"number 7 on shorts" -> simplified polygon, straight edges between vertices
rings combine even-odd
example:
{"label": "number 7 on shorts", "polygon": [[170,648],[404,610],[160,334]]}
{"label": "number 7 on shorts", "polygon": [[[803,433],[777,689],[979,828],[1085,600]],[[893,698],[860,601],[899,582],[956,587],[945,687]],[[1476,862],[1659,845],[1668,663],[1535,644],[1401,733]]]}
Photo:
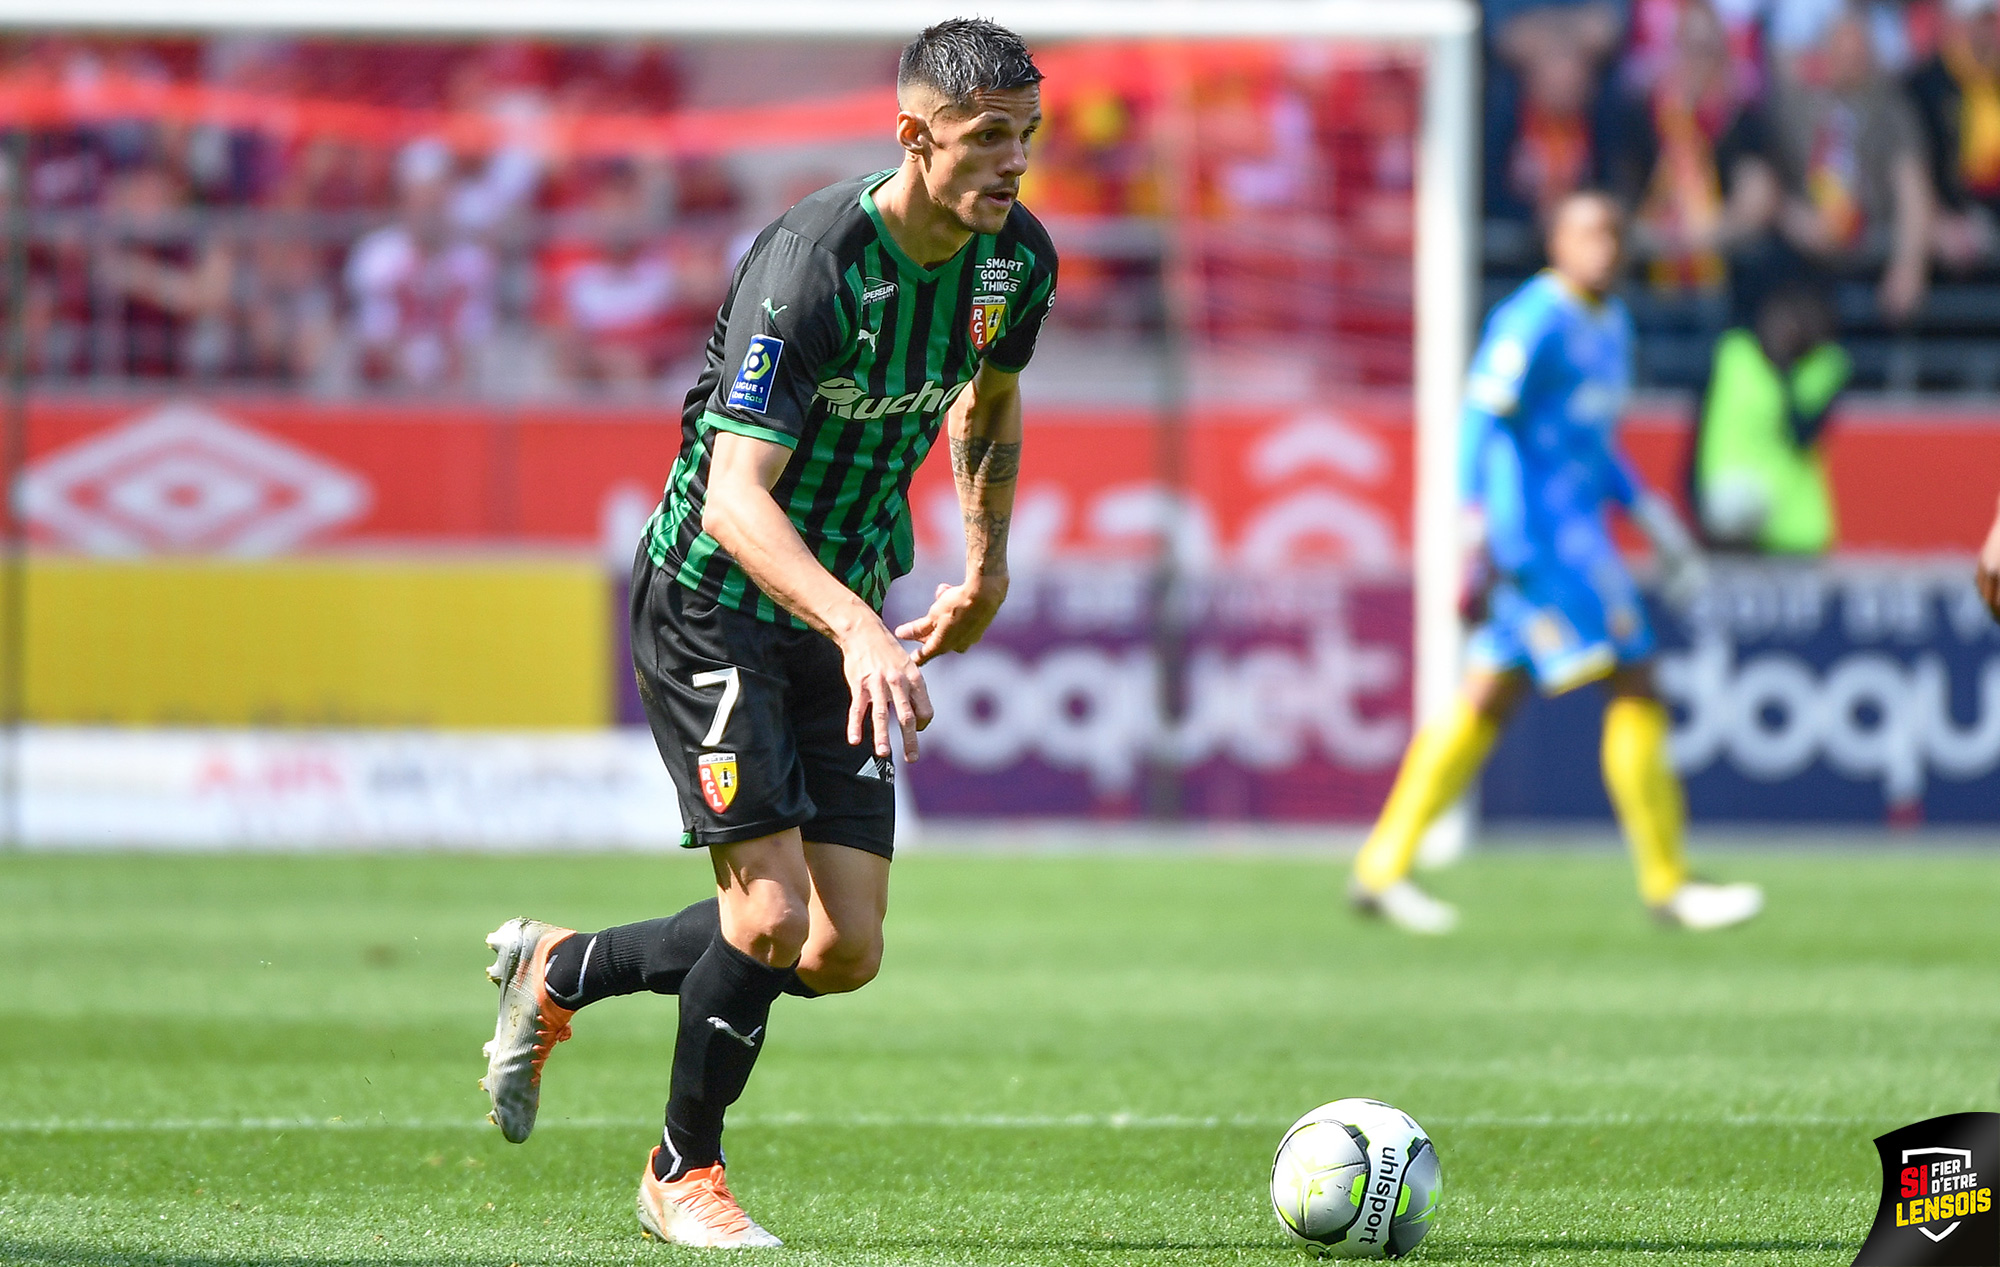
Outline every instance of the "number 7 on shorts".
{"label": "number 7 on shorts", "polygon": [[701,741],[701,747],[712,747],[720,743],[730,716],[740,696],[741,686],[738,668],[732,665],[724,669],[693,674],[689,680],[691,685],[698,688],[720,684],[724,688],[710,726]]}

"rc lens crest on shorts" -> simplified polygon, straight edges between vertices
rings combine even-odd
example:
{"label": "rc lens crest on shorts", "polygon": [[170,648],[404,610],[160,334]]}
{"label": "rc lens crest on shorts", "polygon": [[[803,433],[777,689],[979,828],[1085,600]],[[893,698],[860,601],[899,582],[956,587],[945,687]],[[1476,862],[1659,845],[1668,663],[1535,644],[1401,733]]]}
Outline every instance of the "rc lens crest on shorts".
{"label": "rc lens crest on shorts", "polygon": [[710,752],[701,754],[698,759],[698,782],[703,798],[711,810],[718,814],[726,812],[732,803],[739,786],[737,753],[731,752]]}

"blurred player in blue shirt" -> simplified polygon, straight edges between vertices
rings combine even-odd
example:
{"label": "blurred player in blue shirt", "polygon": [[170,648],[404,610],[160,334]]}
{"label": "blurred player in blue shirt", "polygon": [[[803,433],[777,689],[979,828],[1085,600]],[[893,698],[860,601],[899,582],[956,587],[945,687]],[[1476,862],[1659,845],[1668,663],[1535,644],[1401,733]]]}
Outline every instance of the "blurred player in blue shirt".
{"label": "blurred player in blue shirt", "polygon": [[1616,429],[1628,390],[1633,334],[1626,308],[1610,293],[1619,264],[1621,219],[1616,203],[1599,193],[1566,197],[1553,215],[1547,250],[1553,264],[1506,299],[1490,317],[1467,384],[1459,465],[1469,559],[1462,609],[1472,631],[1464,690],[1450,711],[1423,728],[1413,740],[1387,804],[1356,862],[1350,894],[1357,908],[1418,932],[1446,932],[1456,923],[1456,910],[1418,889],[1408,876],[1418,843],[1432,819],[1461,795],[1531,682],[1549,696],[1602,680],[1612,696],[1603,722],[1604,781],[1633,855],[1643,901],[1663,919],[1688,928],[1716,928],[1750,919],[1762,908],[1762,891],[1752,884],[1718,885],[1690,880],[1683,854],[1684,799],[1666,751],[1671,719],[1654,692],[1650,662],[1655,645],[1638,592],[1610,537],[1603,509],[1615,504],[1646,532],[1658,559],[1664,593],[1680,601],[1700,582],[1701,560],[1671,507],[1643,485],[1616,443]]}

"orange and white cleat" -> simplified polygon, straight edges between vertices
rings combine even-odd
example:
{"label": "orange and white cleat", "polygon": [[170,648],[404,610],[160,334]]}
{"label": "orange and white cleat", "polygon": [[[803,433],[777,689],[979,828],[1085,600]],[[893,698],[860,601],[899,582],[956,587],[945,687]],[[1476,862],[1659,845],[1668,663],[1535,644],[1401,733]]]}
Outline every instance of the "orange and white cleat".
{"label": "orange and white cleat", "polygon": [[680,1179],[670,1182],[657,1179],[652,1163],[660,1148],[656,1146],[646,1165],[637,1197],[637,1218],[646,1232],[664,1243],[707,1248],[779,1248],[783,1242],[757,1224],[741,1208],[727,1187],[722,1163],[690,1171]]}
{"label": "orange and white cleat", "polygon": [[573,931],[527,918],[510,919],[485,940],[498,956],[488,971],[488,978],[500,986],[500,1002],[494,1038],[483,1047],[490,1063],[480,1086],[489,1093],[492,1107],[488,1119],[499,1125],[508,1142],[523,1143],[535,1125],[543,1067],[554,1044],[571,1038],[569,1022],[574,1012],[553,1002],[546,989],[547,959],[550,949]]}

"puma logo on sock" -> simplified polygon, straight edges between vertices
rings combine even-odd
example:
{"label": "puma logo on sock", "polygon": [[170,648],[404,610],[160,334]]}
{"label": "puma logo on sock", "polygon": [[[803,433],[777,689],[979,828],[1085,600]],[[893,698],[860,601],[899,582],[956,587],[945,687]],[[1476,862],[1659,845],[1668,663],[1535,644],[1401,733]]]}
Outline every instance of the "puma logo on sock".
{"label": "puma logo on sock", "polygon": [[749,1048],[755,1048],[764,1027],[760,1025],[747,1036],[741,1033],[720,1017],[712,1016],[707,1018],[709,1024],[729,1037]]}

